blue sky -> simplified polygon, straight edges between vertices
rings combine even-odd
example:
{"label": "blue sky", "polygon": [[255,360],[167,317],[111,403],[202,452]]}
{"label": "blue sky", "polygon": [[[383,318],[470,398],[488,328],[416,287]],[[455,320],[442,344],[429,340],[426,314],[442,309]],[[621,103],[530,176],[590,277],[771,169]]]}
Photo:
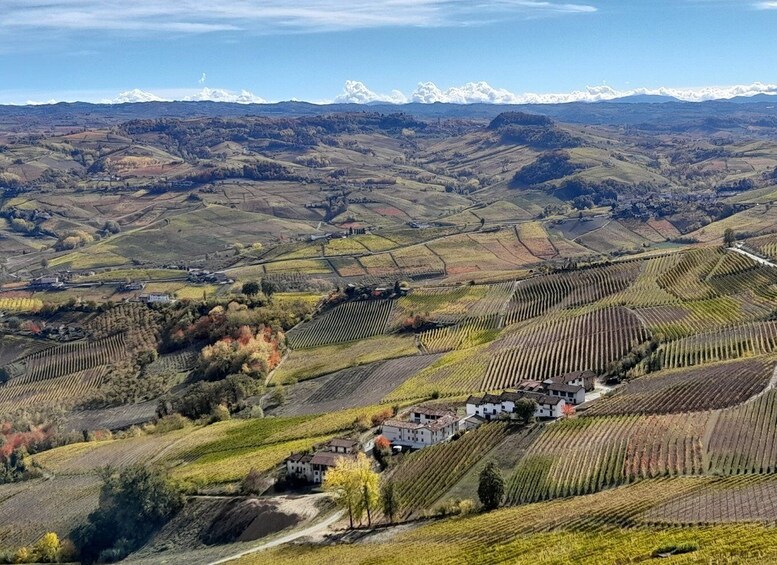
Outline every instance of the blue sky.
{"label": "blue sky", "polygon": [[[577,98],[596,97],[642,89],[677,89],[686,99],[777,90],[777,46],[777,1],[737,0],[579,0],[559,1],[501,0],[178,0],[0,0],[0,103],[58,100],[116,100],[120,93],[139,89],[126,98],[215,98],[251,100],[389,100],[525,101],[524,93],[567,93],[578,91]],[[738,89],[711,89],[698,94],[700,88],[745,85]]]}

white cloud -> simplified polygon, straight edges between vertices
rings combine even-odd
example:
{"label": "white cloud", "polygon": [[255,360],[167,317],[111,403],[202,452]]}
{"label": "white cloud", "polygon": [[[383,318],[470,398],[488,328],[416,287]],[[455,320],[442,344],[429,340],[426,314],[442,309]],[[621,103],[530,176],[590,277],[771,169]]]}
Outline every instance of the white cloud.
{"label": "white cloud", "polygon": [[200,79],[198,81],[199,84],[204,84],[206,81],[207,77],[206,73],[203,72],[201,75]]}
{"label": "white cloud", "polygon": [[777,1],[764,1],[762,2],[758,2],[754,5],[757,9],[764,10],[777,10]]}
{"label": "white cloud", "polygon": [[190,101],[203,101],[226,102],[245,104],[255,103],[256,104],[266,103],[267,101],[246,90],[242,90],[238,93],[222,89],[212,89],[205,87],[200,91],[185,97],[181,100]]}
{"label": "white cloud", "polygon": [[465,0],[307,0],[223,0],[216,2],[205,0],[178,0],[174,2],[161,2],[157,0],[9,0],[3,0],[0,30],[29,29],[70,31],[89,30],[118,31],[138,33],[166,31],[176,33],[199,33],[242,30],[257,33],[280,33],[298,31],[324,31],[388,27],[402,27],[421,26],[428,27],[474,25],[509,19],[520,19],[591,13],[596,11],[594,5],[530,0],[492,0],[481,2]]}
{"label": "white cloud", "polygon": [[484,81],[467,83],[463,85],[442,89],[432,82],[420,82],[409,97],[396,90],[390,95],[381,95],[370,90],[364,83],[356,81],[347,81],[343,92],[334,102],[366,103],[381,101],[395,103],[402,103],[406,101],[431,104],[436,102],[460,104],[485,103],[494,104],[550,104],[576,102],[595,102],[611,100],[623,97],[638,95],[670,96],[685,101],[696,102],[762,94],[777,94],[777,85],[758,83],[720,87],[684,88],[642,88],[623,90],[617,90],[608,85],[590,86],[582,90],[563,93],[515,93],[502,88],[496,88]]}
{"label": "white cloud", "polygon": [[133,90],[122,92],[116,98],[109,100],[102,100],[103,103],[119,104],[128,103],[151,102],[161,102],[166,100],[152,93],[138,89],[133,89]]}
{"label": "white cloud", "polygon": [[173,101],[203,101],[226,102],[245,104],[253,103],[259,104],[267,101],[246,90],[236,92],[223,89],[212,89],[205,86],[202,90],[194,91],[188,90],[176,91],[164,96],[138,89],[123,92],[111,99],[102,99],[100,103],[113,104]]}
{"label": "white cloud", "polygon": [[377,102],[385,102],[399,104],[407,102],[407,99],[404,94],[397,90],[393,90],[390,94],[380,94],[370,90],[364,83],[357,81],[349,80],[345,82],[343,92],[334,99],[334,103],[346,103],[365,104]]}

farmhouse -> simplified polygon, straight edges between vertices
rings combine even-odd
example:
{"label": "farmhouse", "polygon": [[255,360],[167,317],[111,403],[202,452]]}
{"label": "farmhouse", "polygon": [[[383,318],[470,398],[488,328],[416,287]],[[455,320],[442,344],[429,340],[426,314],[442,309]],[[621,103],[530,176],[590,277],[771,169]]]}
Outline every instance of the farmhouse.
{"label": "farmhouse", "polygon": [[359,449],[359,441],[339,438],[333,438],[326,443],[321,450],[311,453],[292,453],[285,461],[287,477],[305,481],[310,483],[319,484],[323,482],[328,469],[335,466],[339,458],[354,458]]}
{"label": "farmhouse", "polygon": [[452,437],[459,429],[459,418],[453,411],[424,407],[412,407],[407,420],[397,419],[389,419],[383,423],[381,433],[393,444],[418,449],[446,441]]}
{"label": "farmhouse", "polygon": [[586,392],[594,391],[595,385],[596,374],[591,371],[575,371],[550,378],[554,383],[583,386]]}
{"label": "farmhouse", "polygon": [[468,419],[474,415],[487,421],[499,418],[504,415],[509,415],[515,412],[516,403],[524,397],[533,400],[538,404],[534,414],[535,418],[558,418],[562,416],[566,403],[563,398],[533,391],[523,390],[519,391],[505,391],[498,395],[486,394],[481,397],[471,396],[466,400],[466,410]]}
{"label": "farmhouse", "polygon": [[544,394],[553,397],[558,397],[564,399],[566,403],[574,405],[582,404],[585,400],[585,388],[580,385],[575,385],[557,382],[551,378],[542,382],[534,381],[525,381],[519,384],[517,388],[518,392],[530,392],[540,394]]}
{"label": "farmhouse", "polygon": [[143,295],[140,298],[145,300],[149,304],[167,304],[172,302],[172,298],[167,294],[159,294],[151,293],[153,294]]}

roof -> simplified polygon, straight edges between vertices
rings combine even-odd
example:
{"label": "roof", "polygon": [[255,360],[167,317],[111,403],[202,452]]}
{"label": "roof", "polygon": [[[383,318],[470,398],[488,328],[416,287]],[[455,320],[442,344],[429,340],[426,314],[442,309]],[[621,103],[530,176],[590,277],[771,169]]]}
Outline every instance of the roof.
{"label": "roof", "polygon": [[341,438],[333,438],[327,442],[327,445],[331,447],[342,447],[347,449],[351,449],[356,448],[360,443],[356,440],[347,439]]}
{"label": "roof", "polygon": [[410,409],[410,412],[417,413],[429,416],[443,416],[453,413],[449,410],[441,408],[437,408],[426,406],[415,406]]}
{"label": "roof", "polygon": [[447,426],[455,424],[458,422],[458,417],[452,413],[447,413],[443,416],[442,416],[436,420],[425,423],[419,423],[396,419],[390,419],[383,422],[383,427],[394,427],[400,429],[428,429],[431,431],[438,431]]}
{"label": "roof", "polygon": [[573,385],[561,383],[552,383],[546,386],[547,390],[574,393],[572,394],[579,392],[580,390],[584,390],[584,387],[579,385]]}
{"label": "roof", "polygon": [[584,379],[595,378],[596,374],[591,371],[575,371],[552,377],[553,382],[569,383],[568,382],[579,379]]}
{"label": "roof", "polygon": [[318,452],[313,455],[310,461],[311,465],[318,465],[330,467],[335,466],[338,460],[345,457],[349,457],[348,455],[330,452],[322,451],[323,452]]}
{"label": "roof", "polygon": [[309,453],[293,453],[285,460],[292,462],[308,463],[312,459],[313,455]]}

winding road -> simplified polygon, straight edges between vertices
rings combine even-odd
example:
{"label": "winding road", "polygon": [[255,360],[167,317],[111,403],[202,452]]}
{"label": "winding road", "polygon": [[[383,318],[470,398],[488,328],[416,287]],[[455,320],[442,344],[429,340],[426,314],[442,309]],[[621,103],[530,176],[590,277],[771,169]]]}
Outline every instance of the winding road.
{"label": "winding road", "polygon": [[209,563],[209,565],[217,565],[229,562],[243,557],[248,555],[289,543],[298,539],[316,534],[321,533],[343,518],[345,511],[341,510],[321,522],[300,530],[292,532],[284,536],[272,540],[265,543],[220,559]]}

